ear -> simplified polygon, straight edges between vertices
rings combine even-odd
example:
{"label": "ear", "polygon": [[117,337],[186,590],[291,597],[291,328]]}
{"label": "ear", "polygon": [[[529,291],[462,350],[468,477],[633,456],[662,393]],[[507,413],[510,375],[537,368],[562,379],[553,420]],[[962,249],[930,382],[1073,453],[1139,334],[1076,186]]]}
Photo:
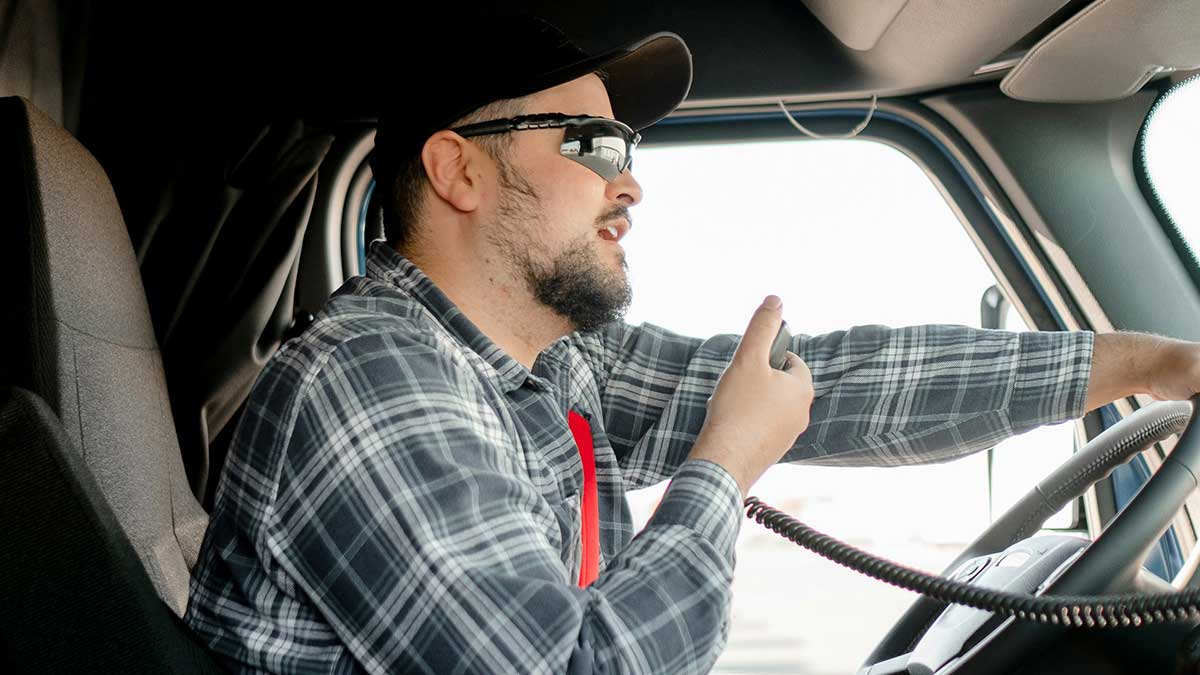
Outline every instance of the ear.
{"label": "ear", "polygon": [[453,131],[443,130],[430,137],[422,148],[421,159],[433,191],[442,199],[461,212],[472,212],[480,206],[482,186],[481,176],[477,168],[479,150]]}

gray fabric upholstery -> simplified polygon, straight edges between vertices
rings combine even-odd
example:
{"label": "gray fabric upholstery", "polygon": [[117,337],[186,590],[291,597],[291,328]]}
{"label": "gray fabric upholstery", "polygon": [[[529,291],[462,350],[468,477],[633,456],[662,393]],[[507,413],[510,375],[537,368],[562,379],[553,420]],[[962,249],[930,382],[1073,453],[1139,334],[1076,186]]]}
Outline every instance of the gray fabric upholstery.
{"label": "gray fabric upholstery", "polygon": [[161,600],[88,467],[66,435],[57,417],[40,398],[23,389],[0,386],[0,529],[4,537],[0,557],[0,671],[7,673],[218,673],[219,666],[181,620]]}
{"label": "gray fabric upholstery", "polygon": [[17,95],[29,98],[56,121],[62,122],[64,110],[62,52],[62,20],[60,16],[59,3],[52,0],[11,0],[0,4],[0,95]]}
{"label": "gray fabric upholstery", "polygon": [[185,479],[165,384],[163,366],[151,324],[136,260],[111,185],[99,164],[73,137],[22,97],[0,98],[0,162],[5,163],[0,182],[0,257],[7,272],[3,281],[19,295],[5,311],[5,321],[28,330],[5,330],[1,383],[27,388],[47,402],[61,420],[71,441],[78,448],[161,597],[180,616],[186,608],[189,569],[195,562],[207,520]]}
{"label": "gray fabric upholstery", "polygon": [[852,49],[863,51],[872,49],[899,14],[908,4],[910,0],[878,0],[868,3],[851,3],[844,0],[803,0],[808,9],[844,44]]}

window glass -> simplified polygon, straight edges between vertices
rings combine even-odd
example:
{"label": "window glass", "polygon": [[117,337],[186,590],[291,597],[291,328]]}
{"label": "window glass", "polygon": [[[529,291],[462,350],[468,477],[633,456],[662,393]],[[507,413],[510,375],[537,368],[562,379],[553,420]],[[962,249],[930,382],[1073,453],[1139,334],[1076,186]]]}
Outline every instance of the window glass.
{"label": "window glass", "polygon": [[[869,140],[747,143],[639,149],[635,174],[645,190],[644,202],[633,210],[635,225],[624,241],[634,293],[627,321],[652,323],[693,336],[743,332],[752,311],[768,292],[780,295],[792,333],[818,334],[864,324],[907,325],[944,322],[980,326],[980,296],[996,281],[951,208],[922,169],[896,149]],[[1063,423],[1012,439],[997,447],[1005,473],[994,480],[1011,488],[989,500],[986,452],[945,464],[883,469],[777,465],[751,491],[763,500],[838,538],[905,564],[939,573],[989,522],[1071,454],[1073,441],[1072,425]],[[739,535],[730,642],[718,665],[718,672],[853,672],[915,596],[856,574],[805,551],[747,520]],[[648,519],[666,484],[631,493],[630,499],[639,527]],[[1026,330],[1015,312],[1010,312],[1005,328]],[[1058,526],[1069,524],[1070,512],[1055,517]]]}
{"label": "window glass", "polygon": [[1142,151],[1145,171],[1151,187],[1174,225],[1193,251],[1200,250],[1200,197],[1196,184],[1197,166],[1200,161],[1200,75],[1176,85],[1153,108],[1147,120]]}

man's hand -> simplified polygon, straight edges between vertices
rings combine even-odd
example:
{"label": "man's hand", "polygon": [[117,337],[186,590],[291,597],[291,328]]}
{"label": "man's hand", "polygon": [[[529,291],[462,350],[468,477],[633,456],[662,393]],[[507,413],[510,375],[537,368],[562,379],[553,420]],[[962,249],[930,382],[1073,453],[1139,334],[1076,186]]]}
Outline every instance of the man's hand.
{"label": "man's hand", "polygon": [[704,425],[689,458],[710,460],[724,467],[734,477],[745,496],[752,484],[772,465],[778,461],[807,427],[813,395],[812,375],[804,361],[794,353],[787,352],[788,366],[786,371],[771,369],[769,362],[770,347],[781,323],[782,306],[778,297],[769,295],[755,313],[730,364],[722,375],[710,400]]}
{"label": "man's hand", "polygon": [[1159,400],[1186,400],[1200,392],[1200,344],[1140,333],[1110,333],[1095,335],[1092,368],[1085,408],[1090,411],[1114,400],[1136,394],[1147,394]]}

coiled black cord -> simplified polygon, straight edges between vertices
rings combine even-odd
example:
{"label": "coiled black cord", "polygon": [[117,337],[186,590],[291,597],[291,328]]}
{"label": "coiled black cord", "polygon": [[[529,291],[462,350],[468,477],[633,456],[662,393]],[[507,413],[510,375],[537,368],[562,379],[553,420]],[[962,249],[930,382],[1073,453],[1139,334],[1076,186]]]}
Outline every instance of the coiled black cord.
{"label": "coiled black cord", "polygon": [[988,589],[916,570],[873,555],[822,533],[752,497],[745,500],[746,516],[793,542],[833,562],[879,580],[944,602],[958,604],[1044,624],[1095,628],[1138,626],[1200,617],[1200,589],[1191,589],[1177,593],[1140,594],[1136,593],[1102,596],[1035,596]]}

